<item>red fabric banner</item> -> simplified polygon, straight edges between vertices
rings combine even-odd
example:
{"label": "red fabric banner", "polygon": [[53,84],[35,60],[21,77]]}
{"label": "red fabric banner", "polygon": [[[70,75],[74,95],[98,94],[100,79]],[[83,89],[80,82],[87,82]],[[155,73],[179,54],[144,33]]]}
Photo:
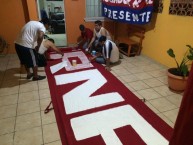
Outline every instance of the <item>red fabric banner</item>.
{"label": "red fabric banner", "polygon": [[48,61],[48,64],[45,70],[47,76],[53,105],[58,127],[63,145],[136,145],[168,145],[172,132],[172,128],[169,126],[152,111],[114,76],[101,65],[96,63],[93,63],[86,68],[86,64],[82,64],[83,68],[81,69],[78,65],[82,63],[87,63],[84,57],[84,54],[71,52],[70,50],[65,48],[64,51],[65,55],[69,58],[63,58],[63,62],[69,60],[75,59],[75,54],[81,54],[81,56],[77,56],[79,59],[77,66],[78,69],[75,69],[67,70],[63,68],[52,74],[50,67],[61,63],[62,59]]}
{"label": "red fabric banner", "polygon": [[169,145],[192,145],[193,143],[193,136],[192,138],[193,132],[193,65],[192,63],[192,68],[189,76],[187,86],[185,90],[183,98],[181,104],[179,112],[175,125],[174,129],[174,133],[173,134]]}

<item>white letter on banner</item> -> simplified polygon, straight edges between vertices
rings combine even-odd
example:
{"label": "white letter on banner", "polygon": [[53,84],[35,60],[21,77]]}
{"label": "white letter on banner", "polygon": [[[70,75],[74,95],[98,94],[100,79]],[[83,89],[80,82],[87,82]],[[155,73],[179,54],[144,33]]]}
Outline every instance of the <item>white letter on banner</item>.
{"label": "white letter on banner", "polygon": [[128,4],[128,0],[123,0],[123,4]]}
{"label": "white letter on banner", "polygon": [[[106,145],[122,145],[121,141],[120,140],[114,131],[114,129],[117,129],[125,126],[130,125],[147,145],[168,145],[168,141],[156,130],[131,106],[129,105],[124,105],[126,106],[122,106],[90,114],[85,115],[71,119],[71,124],[76,140],[82,140],[96,136],[101,135]],[[128,139],[129,141],[129,137],[128,135]]]}
{"label": "white letter on banner", "polygon": [[122,3],[122,0],[117,0],[117,3],[120,4]]}
{"label": "white letter on banner", "polygon": [[142,20],[140,21],[144,22],[144,18],[146,13],[144,12],[140,14]]}
{"label": "white letter on banner", "polygon": [[113,11],[113,19],[118,19],[117,16],[117,11]]}
{"label": "white letter on banner", "polygon": [[87,81],[63,95],[63,100],[65,109],[67,114],[70,114],[90,109],[115,103],[124,101],[124,100],[120,94],[116,92],[113,92],[99,95],[95,96],[91,96],[91,94],[92,94],[104,85],[107,81],[97,69],[92,69],[94,70],[88,70],[79,72],[64,74],[55,76],[56,83],[57,85],[61,85],[80,81]]}
{"label": "white letter on banner", "polygon": [[126,21],[130,21],[131,20],[130,17],[130,12],[126,12],[126,16],[125,19]]}
{"label": "white letter on banner", "polygon": [[105,7],[104,7],[104,12],[105,16],[107,12],[107,8]]}
{"label": "white letter on banner", "polygon": [[146,22],[149,22],[151,12],[148,11],[146,15],[147,15],[146,18]]}
{"label": "white letter on banner", "polygon": [[132,15],[134,23],[136,21],[139,21],[138,15],[133,13]]}
{"label": "white letter on banner", "polygon": [[111,14],[111,10],[109,8],[108,11],[108,17],[111,18],[112,18]]}
{"label": "white letter on banner", "polygon": [[119,19],[124,19],[124,11],[120,11],[119,14]]}

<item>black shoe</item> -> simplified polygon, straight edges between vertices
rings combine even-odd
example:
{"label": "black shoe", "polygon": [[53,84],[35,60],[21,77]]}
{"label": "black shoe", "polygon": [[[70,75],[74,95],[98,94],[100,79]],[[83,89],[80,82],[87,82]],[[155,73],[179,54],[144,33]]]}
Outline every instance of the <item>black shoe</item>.
{"label": "black shoe", "polygon": [[28,74],[26,78],[29,79],[31,79],[33,77],[33,73],[29,73],[31,74]]}
{"label": "black shoe", "polygon": [[38,77],[33,77],[32,81],[33,79],[33,81],[42,80],[46,78],[46,76],[39,76],[38,74]]}

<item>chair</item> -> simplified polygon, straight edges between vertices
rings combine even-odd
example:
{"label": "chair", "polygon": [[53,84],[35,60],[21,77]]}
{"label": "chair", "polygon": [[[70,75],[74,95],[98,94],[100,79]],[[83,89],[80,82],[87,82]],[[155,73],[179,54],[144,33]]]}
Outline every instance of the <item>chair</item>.
{"label": "chair", "polygon": [[145,29],[139,26],[133,25],[128,25],[127,31],[128,33],[128,38],[126,43],[122,44],[119,45],[119,51],[124,54],[128,56],[131,56],[140,55],[142,48],[142,42],[145,36]]}

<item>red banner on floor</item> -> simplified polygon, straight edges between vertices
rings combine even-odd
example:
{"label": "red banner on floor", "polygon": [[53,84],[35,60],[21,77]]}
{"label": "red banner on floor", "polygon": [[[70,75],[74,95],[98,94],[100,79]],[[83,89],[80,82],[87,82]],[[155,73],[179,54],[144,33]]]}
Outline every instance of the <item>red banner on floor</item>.
{"label": "red banner on floor", "polygon": [[[169,126],[152,111],[114,76],[101,65],[96,63],[90,64],[85,54],[81,51],[75,50],[72,52],[67,49],[64,49],[64,58],[48,62],[48,66],[46,68],[46,72],[50,89],[51,96],[58,126],[62,142],[63,145],[147,145],[168,145],[168,141],[170,137],[173,129]],[[77,60],[77,65],[72,64],[72,60]]]}

